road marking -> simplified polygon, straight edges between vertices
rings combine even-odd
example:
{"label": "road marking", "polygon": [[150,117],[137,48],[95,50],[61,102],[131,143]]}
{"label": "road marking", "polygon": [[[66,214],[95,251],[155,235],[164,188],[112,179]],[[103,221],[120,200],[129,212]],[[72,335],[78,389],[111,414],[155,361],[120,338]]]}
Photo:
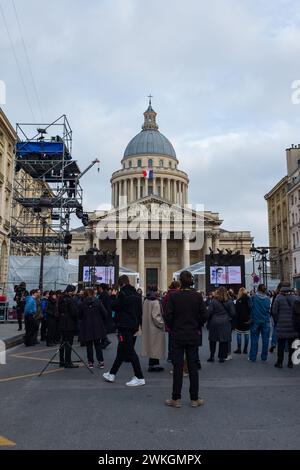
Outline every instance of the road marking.
{"label": "road marking", "polygon": [[[14,376],[0,379],[0,382],[5,382],[12,381],[24,378],[28,378],[32,377],[37,376],[40,374],[40,370],[39,372],[28,374],[26,374],[18,376]],[[47,371],[42,374],[45,375],[57,372],[64,370],[64,368],[61,368],[50,371]]]}
{"label": "road marking", "polygon": [[38,358],[29,356],[19,355],[13,355],[10,357],[21,358],[33,360],[40,361],[49,362],[49,358]]}
{"label": "road marking", "polygon": [[0,446],[15,446],[16,444],[16,443],[0,435]]}
{"label": "road marking", "polygon": [[[42,352],[55,350],[55,349],[59,350],[59,347],[48,347],[48,348],[36,350],[31,350],[26,352],[22,352],[21,354],[23,355],[27,355],[29,354]],[[11,356],[15,356],[16,354],[11,354]],[[18,354],[19,354],[18,352],[17,355]]]}

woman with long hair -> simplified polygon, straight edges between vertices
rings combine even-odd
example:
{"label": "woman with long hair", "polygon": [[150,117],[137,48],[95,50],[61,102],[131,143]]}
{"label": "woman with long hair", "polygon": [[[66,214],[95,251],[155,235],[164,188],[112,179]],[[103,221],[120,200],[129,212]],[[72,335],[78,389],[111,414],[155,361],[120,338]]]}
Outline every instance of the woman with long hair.
{"label": "woman with long hair", "polygon": [[209,318],[208,319],[209,341],[210,347],[210,356],[207,362],[214,362],[214,357],[216,350],[216,344],[219,343],[219,347],[218,356],[221,363],[225,362],[228,352],[228,344],[231,339],[231,322],[235,314],[235,307],[227,292],[226,288],[222,286],[215,291],[213,300],[208,309]]}
{"label": "woman with long hair", "polygon": [[101,346],[101,341],[106,335],[105,324],[107,313],[103,305],[95,296],[95,292],[93,288],[87,288],[84,292],[84,298],[79,307],[79,316],[81,320],[80,329],[80,341],[85,343],[87,350],[88,364],[90,368],[93,368],[94,362],[94,358],[93,349],[95,348],[99,368],[104,368],[104,363],[103,354]]}
{"label": "woman with long hair", "polygon": [[235,329],[237,336],[237,349],[233,352],[236,354],[242,354],[242,336],[244,339],[244,343],[243,354],[247,354],[248,352],[249,337],[250,327],[250,319],[251,315],[249,299],[248,293],[246,288],[242,287],[239,290],[238,295],[235,306],[236,310],[235,325]]}

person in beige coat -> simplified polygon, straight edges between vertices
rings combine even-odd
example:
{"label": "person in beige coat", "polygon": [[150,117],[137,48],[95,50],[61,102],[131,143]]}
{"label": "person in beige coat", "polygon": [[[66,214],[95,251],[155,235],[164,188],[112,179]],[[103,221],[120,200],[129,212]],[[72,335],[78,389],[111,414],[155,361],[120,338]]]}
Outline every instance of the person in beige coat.
{"label": "person in beige coat", "polygon": [[159,361],[165,359],[165,327],[162,314],[162,310],[157,287],[151,287],[144,301],[143,306],[142,329],[142,336],[141,355],[145,357],[149,357],[149,365],[148,372],[156,372],[164,370],[160,365]]}

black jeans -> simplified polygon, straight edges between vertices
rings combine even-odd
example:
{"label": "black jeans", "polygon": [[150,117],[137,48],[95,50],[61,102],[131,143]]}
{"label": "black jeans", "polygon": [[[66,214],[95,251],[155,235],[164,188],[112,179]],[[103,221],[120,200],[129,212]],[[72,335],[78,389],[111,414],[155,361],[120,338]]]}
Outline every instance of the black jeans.
{"label": "black jeans", "polygon": [[173,388],[172,399],[176,400],[181,398],[181,394],[183,378],[184,352],[186,356],[189,374],[190,386],[189,391],[191,400],[198,400],[199,386],[198,363],[197,365],[198,357],[197,353],[198,347],[197,343],[194,345],[177,342],[175,339],[173,342],[173,367],[174,365],[173,374]]}
{"label": "black jeans", "polygon": [[45,317],[44,316],[41,320],[41,341],[45,341],[47,337],[47,321]]}
{"label": "black jeans", "polygon": [[50,344],[55,342],[56,326],[56,318],[52,316],[48,316],[47,321],[47,336],[46,338],[47,344]]}
{"label": "black jeans", "polygon": [[[71,351],[72,353],[71,347],[73,344],[74,337],[75,333],[74,331],[62,331],[61,333],[61,337],[60,358],[60,363],[63,363],[68,365],[71,364]],[[65,343],[64,346],[62,346],[64,342]]]}
{"label": "black jeans", "polygon": [[[228,342],[219,342],[219,346],[218,357],[220,359],[226,359],[228,354]],[[214,357],[216,350],[216,346],[217,342],[215,341],[209,341],[210,347],[210,351],[211,357]]]}
{"label": "black jeans", "polygon": [[168,336],[168,360],[171,360],[172,361],[173,345],[173,340],[172,336],[169,331]]}
{"label": "black jeans", "polygon": [[33,315],[25,315],[24,320],[25,318],[25,345],[28,346],[33,346],[35,343],[36,323],[33,317]]}
{"label": "black jeans", "polygon": [[110,371],[110,374],[116,375],[120,367],[124,361],[130,362],[134,370],[135,376],[139,379],[143,379],[143,374],[141,368],[138,356],[134,348],[136,337],[133,336],[135,332],[129,331],[119,331],[118,336],[119,341],[117,351],[117,355]]}
{"label": "black jeans", "polygon": [[85,341],[86,349],[87,347],[87,352],[88,362],[90,363],[94,363],[94,357],[93,350],[93,346],[95,347],[96,355],[98,362],[103,362],[103,354],[101,346],[101,341],[102,340],[99,339],[95,340]]}
{"label": "black jeans", "polygon": [[289,339],[282,338],[278,338],[277,341],[277,355],[278,353],[277,362],[280,364],[282,364],[284,359],[285,345],[286,341],[288,342],[288,363],[292,363],[292,355],[294,351],[292,348],[292,344],[295,340],[297,338],[287,338]]}

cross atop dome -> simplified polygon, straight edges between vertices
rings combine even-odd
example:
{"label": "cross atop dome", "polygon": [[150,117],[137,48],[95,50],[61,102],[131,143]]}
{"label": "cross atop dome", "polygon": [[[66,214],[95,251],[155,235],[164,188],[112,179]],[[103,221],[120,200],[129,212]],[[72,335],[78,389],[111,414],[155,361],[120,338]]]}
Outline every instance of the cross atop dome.
{"label": "cross atop dome", "polygon": [[149,104],[147,109],[144,113],[144,123],[142,127],[143,130],[158,130],[158,126],[156,122],[156,117],[157,113],[154,110],[153,111],[151,99],[154,97],[150,94],[148,96],[149,100]]}

